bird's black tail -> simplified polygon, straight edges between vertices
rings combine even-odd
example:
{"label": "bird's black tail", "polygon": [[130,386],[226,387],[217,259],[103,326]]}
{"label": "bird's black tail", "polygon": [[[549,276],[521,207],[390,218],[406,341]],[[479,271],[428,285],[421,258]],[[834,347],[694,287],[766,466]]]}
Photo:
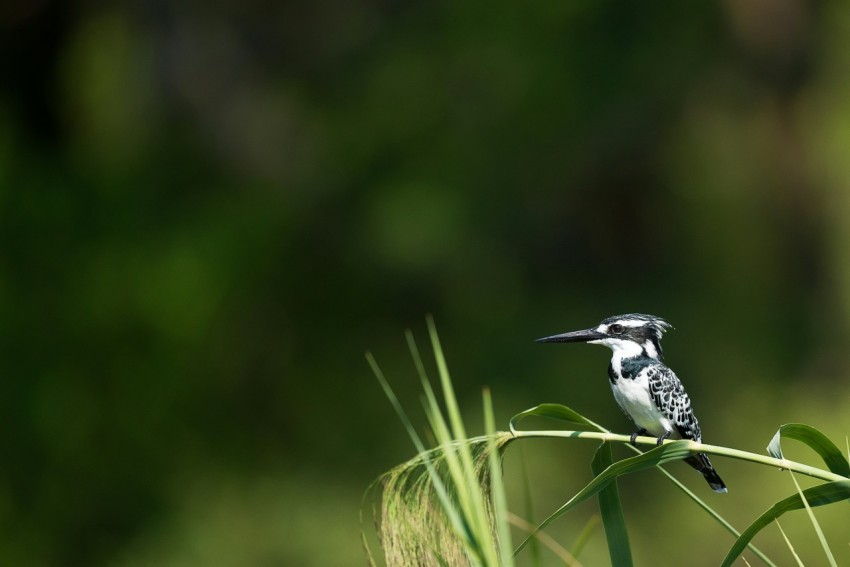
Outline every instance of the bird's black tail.
{"label": "bird's black tail", "polygon": [[698,471],[701,472],[708,483],[715,492],[722,493],[727,493],[727,487],[714,468],[707,455],[702,452],[693,456],[686,458],[685,462]]}

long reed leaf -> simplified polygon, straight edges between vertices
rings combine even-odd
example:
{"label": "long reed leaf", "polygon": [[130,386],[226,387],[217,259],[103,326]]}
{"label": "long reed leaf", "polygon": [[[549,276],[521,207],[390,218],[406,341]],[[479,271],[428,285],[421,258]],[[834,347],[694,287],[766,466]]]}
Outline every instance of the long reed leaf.
{"label": "long reed leaf", "polygon": [[[525,510],[525,522],[532,526],[528,531],[532,531],[535,518],[531,486],[526,459],[522,447],[519,447],[522,478],[523,495]],[[540,567],[541,563],[540,552],[538,542],[543,538],[534,538],[529,545],[529,553],[531,557],[531,565],[534,567]],[[521,518],[517,517],[518,521]]]}
{"label": "long reed leaf", "polygon": [[[454,439],[466,439],[467,437],[460,410],[456,398],[448,369],[439,339],[433,318],[429,315],[426,319],[428,329],[442,387],[444,400]],[[480,512],[485,509],[480,490],[464,491],[471,501],[470,518],[475,524],[473,529],[477,533],[483,533],[489,529],[489,524]],[[464,476],[468,479],[474,478],[474,467],[470,454],[466,451],[460,450],[459,455],[463,470]],[[485,547],[480,550],[488,556],[492,553],[491,560],[496,560],[495,551]]]}
{"label": "long reed leaf", "polygon": [[[774,504],[747,528],[733,545],[727,554],[721,567],[729,567],[741,553],[751,539],[766,526],[785,513],[789,511],[805,508],[800,494],[794,494]],[[850,480],[831,481],[802,491],[807,503],[811,507],[816,507],[850,499]]]}
{"label": "long reed leaf", "polygon": [[787,536],[779,523],[778,519],[773,520],[776,524],[788,547],[798,566],[799,567],[804,567],[804,565],[793,546],[790,540]]}
{"label": "long reed leaf", "polygon": [[[627,567],[633,564],[627,529],[616,480],[615,480],[597,493],[600,511],[604,527],[612,565],[619,567],[623,566]],[[598,476],[614,463],[610,443],[604,441],[597,450],[592,460],[591,467],[594,476]]]}
{"label": "long reed leaf", "polygon": [[[539,542],[556,556],[568,567],[582,567],[581,563],[567,550],[554,539],[545,532],[537,531],[534,540]],[[531,534],[535,529],[535,525],[514,514],[509,513],[510,523],[525,532]],[[539,560],[533,564],[539,566]]]}
{"label": "long reed leaf", "polygon": [[837,567],[836,561],[828,544],[819,523],[816,518],[793,472],[791,472],[791,477],[808,515],[831,566],[832,567]]}
{"label": "long reed leaf", "polygon": [[511,552],[512,546],[510,528],[508,520],[508,505],[503,482],[499,451],[494,436],[496,432],[495,421],[492,400],[489,389],[485,388],[483,394],[483,401],[485,421],[485,432],[489,441],[488,451],[489,455],[489,469],[490,489],[492,501],[493,516],[497,535],[497,548],[499,552],[499,564],[504,567],[514,567],[514,560]]}
{"label": "long reed leaf", "polygon": [[571,555],[577,559],[580,555],[589,540],[601,522],[600,516],[597,514],[593,514],[588,520],[577,537],[570,549]]}

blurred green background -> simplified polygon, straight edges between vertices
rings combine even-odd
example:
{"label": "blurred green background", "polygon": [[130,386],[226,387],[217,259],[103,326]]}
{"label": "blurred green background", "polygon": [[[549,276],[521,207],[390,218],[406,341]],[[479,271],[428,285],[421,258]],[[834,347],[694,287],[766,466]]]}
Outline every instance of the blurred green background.
{"label": "blurred green background", "polygon": [[[686,383],[708,442],[761,452],[781,423],[800,421],[819,427],[843,448],[850,429],[850,39],[850,12],[841,1],[747,0],[714,3],[546,1],[529,4],[439,0],[430,2],[201,2],[7,0],[0,9],[0,228],[4,245],[0,268],[0,426],[0,556],[4,565],[320,565],[363,565],[358,520],[361,494],[376,475],[413,455],[412,447],[362,357],[371,349],[419,424],[419,390],[401,333],[410,326],[425,347],[424,315],[433,312],[471,431],[480,431],[480,390],[492,387],[500,421],[539,402],[564,403],[617,431],[632,431],[611,398],[605,371],[609,353],[600,347],[536,345],[535,337],[591,326],[607,315],[638,311],[665,316],[677,329],[665,338],[667,361]],[[621,481],[636,563],[717,564],[733,540],[659,476],[648,472]],[[740,528],[794,488],[788,475],[732,461],[715,461],[731,492],[717,498],[685,464],[669,467]],[[522,448],[535,488],[536,514],[548,514],[588,480],[593,444],[532,441]],[[825,562],[810,523],[800,513],[782,522],[806,562]],[[818,511],[839,561],[850,562],[846,508]],[[549,530],[568,546],[596,507],[591,502]],[[792,561],[777,529],[769,529],[756,541],[781,564]],[[602,530],[592,538],[584,564],[606,564]],[[508,456],[509,484],[516,483],[517,451]],[[790,457],[816,462],[803,448],[791,447]]]}

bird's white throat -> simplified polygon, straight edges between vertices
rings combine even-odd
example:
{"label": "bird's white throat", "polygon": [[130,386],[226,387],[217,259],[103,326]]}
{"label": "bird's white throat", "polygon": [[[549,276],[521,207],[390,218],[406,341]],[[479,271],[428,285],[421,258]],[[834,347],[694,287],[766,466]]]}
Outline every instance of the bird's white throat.
{"label": "bird's white throat", "polygon": [[[611,365],[618,376],[621,376],[622,362],[623,358],[631,358],[643,355],[644,349],[641,345],[629,340],[614,338],[605,338],[588,342],[591,344],[601,344],[608,347],[612,350],[612,354]],[[655,351],[653,346],[653,352]]]}

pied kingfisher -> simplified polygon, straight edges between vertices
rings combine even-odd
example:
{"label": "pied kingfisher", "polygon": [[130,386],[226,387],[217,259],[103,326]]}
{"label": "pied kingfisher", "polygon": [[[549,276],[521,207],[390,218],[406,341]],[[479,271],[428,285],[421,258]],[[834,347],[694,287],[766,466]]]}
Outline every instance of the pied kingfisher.
{"label": "pied kingfisher", "polygon": [[[672,370],[663,364],[663,355],[660,343],[663,332],[672,326],[661,318],[640,314],[627,314],[607,318],[594,328],[560,334],[538,339],[537,342],[582,342],[605,345],[613,351],[608,371],[609,378],[614,397],[620,407],[639,429],[631,435],[631,443],[635,443],[636,436],[648,433],[658,438],[657,444],[670,437],[687,439],[701,442],[701,432],[689,398],[680,381]],[[728,490],[705,453],[700,453],[684,459],[688,464],[700,472],[715,492],[724,493]]]}

